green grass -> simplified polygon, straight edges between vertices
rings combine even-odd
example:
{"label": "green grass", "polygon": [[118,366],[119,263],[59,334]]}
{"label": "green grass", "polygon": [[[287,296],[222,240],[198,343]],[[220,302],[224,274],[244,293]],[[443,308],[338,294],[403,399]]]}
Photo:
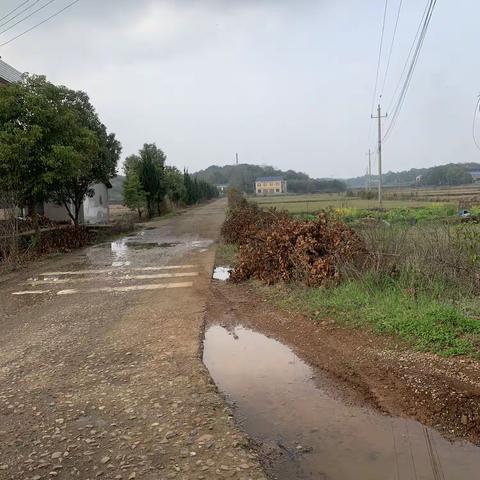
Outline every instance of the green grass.
{"label": "green grass", "polygon": [[[388,281],[381,285],[367,276],[359,280],[351,280],[330,288],[307,288],[298,286],[288,287],[261,287],[262,291],[272,298],[277,298],[276,303],[285,308],[297,310],[319,319],[330,317],[343,324],[355,327],[370,326],[375,332],[395,335],[407,342],[416,349],[436,353],[444,356],[463,355],[479,356],[480,328],[480,305],[471,303],[464,309],[460,305],[424,294],[413,296],[400,288],[398,283]],[[280,296],[274,292],[280,288],[282,290]]]}
{"label": "green grass", "polygon": [[360,219],[369,218],[380,219],[390,223],[404,223],[417,222],[447,219],[449,217],[454,217],[458,211],[452,204],[435,203],[431,203],[422,207],[396,207],[384,210],[365,210],[356,208],[350,209],[333,209],[334,215],[347,222],[352,222]]}
{"label": "green grass", "polygon": [[322,210],[336,210],[340,212],[341,216],[357,218],[372,216],[389,216],[388,212],[394,210],[393,216],[403,215],[407,214],[414,217],[422,215],[422,208],[427,212],[434,212],[446,215],[453,215],[457,210],[455,203],[434,203],[430,201],[417,201],[413,199],[403,200],[385,200],[383,203],[384,211],[380,212],[377,210],[378,204],[376,200],[370,200],[358,198],[351,198],[344,195],[336,194],[319,194],[317,195],[298,195],[271,197],[253,197],[251,200],[263,207],[275,207],[279,209],[286,210],[295,215],[315,214]]}
{"label": "green grass", "polygon": [[220,240],[217,247],[215,261],[216,265],[221,266],[230,266],[234,264],[238,250],[237,246],[232,244],[228,244]]}

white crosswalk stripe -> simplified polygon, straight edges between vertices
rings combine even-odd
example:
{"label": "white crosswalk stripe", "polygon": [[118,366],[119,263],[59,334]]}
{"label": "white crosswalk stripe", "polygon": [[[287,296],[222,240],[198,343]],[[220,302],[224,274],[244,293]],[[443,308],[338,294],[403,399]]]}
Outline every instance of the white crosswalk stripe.
{"label": "white crosswalk stripe", "polygon": [[[40,276],[46,276],[51,277],[51,276],[74,275],[80,275],[95,274],[115,272],[121,272],[127,269],[119,268],[113,268],[94,270],[63,271],[55,272],[49,272],[41,273]],[[127,270],[137,271],[157,271],[164,270],[187,269],[191,269],[196,267],[196,265],[173,265],[171,266],[145,267],[130,268]]]}
{"label": "white crosswalk stripe", "polygon": [[37,290],[35,291],[26,291],[12,292],[12,295],[20,296],[25,295],[37,295],[49,293],[50,290]]}
{"label": "white crosswalk stripe", "polygon": [[74,289],[62,290],[56,293],[59,295],[87,294],[102,292],[127,292],[131,291],[154,290],[166,289],[183,288],[193,287],[193,282],[184,282],[182,283],[170,283],[158,284],[136,285],[131,286],[111,287],[104,287],[93,289],[88,289],[82,290]]}
{"label": "white crosswalk stripe", "polygon": [[[199,275],[199,272],[180,272],[176,273],[163,273],[155,274],[133,275],[128,275],[103,277],[103,279],[114,280],[147,280],[152,279],[175,278],[195,277]],[[22,283],[19,285],[29,285],[33,286],[44,285],[53,285],[57,284],[59,285],[69,283],[81,283],[92,282],[99,279],[96,277],[72,278],[50,278],[48,277],[42,280],[34,280]]]}

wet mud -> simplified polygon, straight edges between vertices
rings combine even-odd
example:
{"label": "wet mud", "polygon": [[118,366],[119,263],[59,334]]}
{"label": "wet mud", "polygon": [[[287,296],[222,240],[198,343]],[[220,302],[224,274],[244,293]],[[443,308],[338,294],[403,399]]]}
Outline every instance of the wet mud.
{"label": "wet mud", "polygon": [[300,359],[287,345],[241,325],[212,325],[206,329],[204,345],[204,362],[217,385],[233,408],[237,419],[243,429],[259,444],[268,461],[267,467],[272,477],[282,480],[305,479],[330,479],[334,480],[361,479],[377,480],[394,479],[478,479],[480,470],[480,448],[466,442],[451,442],[443,438],[438,432],[410,419],[384,415],[371,408],[348,402],[332,380]]}

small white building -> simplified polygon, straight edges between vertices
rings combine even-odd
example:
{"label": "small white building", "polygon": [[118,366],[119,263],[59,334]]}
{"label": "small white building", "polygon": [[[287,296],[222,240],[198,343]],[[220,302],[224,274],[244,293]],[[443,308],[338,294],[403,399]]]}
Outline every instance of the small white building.
{"label": "small white building", "polygon": [[[92,187],[94,192],[93,196],[87,196],[84,200],[82,204],[79,216],[79,223],[87,225],[96,225],[109,223],[109,200],[108,191],[111,187],[110,183],[106,184],[100,183]],[[71,219],[64,205],[59,205],[52,202],[48,202],[43,205],[43,215],[49,219],[56,222],[70,222]],[[73,212],[73,205],[71,209]]]}
{"label": "small white building", "polygon": [[472,171],[468,172],[470,173],[473,179],[474,183],[480,183],[480,171]]}
{"label": "small white building", "polygon": [[220,195],[222,195],[222,196],[226,194],[228,190],[229,186],[228,184],[219,184],[221,185],[216,185],[216,187]]}

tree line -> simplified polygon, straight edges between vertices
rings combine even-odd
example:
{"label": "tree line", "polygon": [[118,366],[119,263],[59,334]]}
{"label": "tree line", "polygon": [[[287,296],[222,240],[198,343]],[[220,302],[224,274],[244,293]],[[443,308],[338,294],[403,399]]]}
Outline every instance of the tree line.
{"label": "tree line", "polygon": [[227,184],[239,190],[248,194],[253,194],[256,177],[280,176],[287,181],[287,188],[290,193],[296,193],[342,192],[346,190],[346,185],[342,180],[324,179],[314,179],[305,173],[292,170],[283,171],[270,166],[263,166],[248,164],[238,164],[240,165],[211,166],[204,170],[199,171],[194,175],[198,178],[216,184]]}
{"label": "tree line", "polygon": [[0,87],[0,190],[13,196],[18,207],[27,207],[38,233],[37,207],[48,200],[64,205],[74,224],[78,225],[80,208],[86,196],[93,195],[92,185],[107,182],[114,176],[121,151],[121,145],[113,133],[109,133],[99,117],[85,92],[72,90],[64,86],[54,85],[43,76],[25,76],[24,81]]}
{"label": "tree line", "polygon": [[[461,164],[456,164],[453,163],[434,167],[417,169],[411,169],[407,171],[394,172],[390,171],[383,175],[383,182],[385,186],[412,186],[416,185],[431,186],[440,186],[445,185],[449,186],[470,184],[474,181],[470,172],[475,171],[480,171],[480,164],[473,163]],[[347,185],[352,188],[363,188],[366,183],[366,177],[362,176],[347,180]],[[378,176],[374,175],[371,180],[377,182]]]}
{"label": "tree line", "polygon": [[137,212],[140,218],[145,214],[150,218],[157,214],[159,215],[168,208],[166,200],[176,205],[182,204],[191,205],[219,196],[217,188],[210,183],[192,176],[185,170],[183,173],[175,167],[166,165],[166,154],[154,144],[144,144],[137,154],[127,157],[124,166],[125,180],[123,186],[124,204]]}

